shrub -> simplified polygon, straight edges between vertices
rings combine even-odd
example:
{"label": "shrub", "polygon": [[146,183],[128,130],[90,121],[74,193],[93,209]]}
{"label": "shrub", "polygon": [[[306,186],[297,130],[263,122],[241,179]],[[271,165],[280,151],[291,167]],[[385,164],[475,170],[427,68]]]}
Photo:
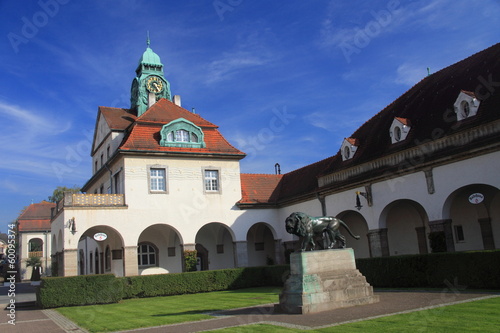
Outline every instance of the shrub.
{"label": "shrub", "polygon": [[261,286],[283,286],[284,282],[283,276],[289,269],[287,265],[281,265],[279,266],[274,266],[252,267],[193,272],[138,276],[133,276],[120,278],[123,283],[123,298],[163,296],[184,294],[205,292],[247,288]]}
{"label": "shrub", "polygon": [[184,257],[186,272],[189,272],[196,271],[197,259],[197,252],[196,250],[192,251],[188,250],[185,250],[184,253]]}
{"label": "shrub", "polygon": [[111,274],[103,275],[89,275],[69,277],[50,277],[42,278],[42,282],[40,287],[37,291],[37,302],[40,307],[47,308],[67,306],[113,303],[122,299],[123,291],[123,284]]}
{"label": "shrub", "polygon": [[450,253],[435,253],[423,255],[416,255],[370,258],[356,260],[357,267],[371,285],[375,287],[398,288],[421,287],[431,287],[440,288],[453,286],[458,289],[458,285],[472,289],[500,289],[500,252],[496,251],[458,252]]}

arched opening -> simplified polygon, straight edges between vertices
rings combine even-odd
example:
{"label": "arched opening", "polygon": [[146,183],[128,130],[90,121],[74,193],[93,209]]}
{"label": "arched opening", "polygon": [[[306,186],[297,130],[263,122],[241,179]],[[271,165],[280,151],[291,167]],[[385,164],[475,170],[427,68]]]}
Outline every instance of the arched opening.
{"label": "arched opening", "polygon": [[253,225],[247,232],[247,243],[248,265],[251,266],[256,266],[271,265],[277,263],[276,252],[276,243],[272,227],[265,223],[261,222]]}
{"label": "arched opening", "polygon": [[44,256],[43,251],[43,246],[44,244],[42,239],[38,238],[33,238],[29,240],[28,245],[28,256],[29,258],[34,257],[38,257],[40,258]]}
{"label": "arched opening", "polygon": [[353,249],[356,258],[366,258],[370,257],[370,253],[368,237],[368,226],[366,221],[362,215],[358,212],[349,210],[350,211],[344,211],[336,216],[345,223],[350,229],[354,235],[359,235],[361,239],[357,240],[352,238],[344,228],[340,226],[340,231],[346,238],[347,246]]}
{"label": "arched opening", "polygon": [[[202,227],[198,232],[195,239],[196,245],[200,244],[207,251],[205,262],[202,262],[202,267],[212,270],[216,269],[233,268],[235,267],[234,251],[234,237],[232,233],[232,230],[223,224],[214,222],[215,223],[210,223]],[[199,260],[205,259],[199,255],[198,255]]]}
{"label": "arched opening", "polygon": [[489,250],[498,248],[500,243],[500,191],[496,188],[492,186],[483,184],[473,184],[458,189],[452,193],[450,195],[445,202],[443,209],[443,216],[451,225],[449,239],[453,240],[454,251],[484,250],[483,249]]}
{"label": "arched opening", "polygon": [[55,234],[52,235],[51,250],[51,255],[55,255],[57,251],[57,239]]}
{"label": "arched opening", "polygon": [[182,253],[181,248],[182,240],[177,230],[170,226],[165,224],[155,224],[145,229],[140,235],[138,241],[137,255],[138,261],[138,270],[140,275],[171,273],[175,273],[182,272]]}
{"label": "arched opening", "polygon": [[382,212],[380,220],[380,224],[386,226],[389,251],[390,255],[420,254],[428,253],[427,237],[428,229],[428,218],[426,212],[420,204],[414,201],[405,199],[395,201],[388,205]]}
{"label": "arched opening", "polygon": [[[86,230],[79,239],[77,255],[78,271],[78,275],[99,274],[104,274],[111,273],[117,276],[124,276],[123,247],[123,240],[121,236],[115,229],[108,226],[95,226]],[[107,257],[108,262],[105,261]]]}

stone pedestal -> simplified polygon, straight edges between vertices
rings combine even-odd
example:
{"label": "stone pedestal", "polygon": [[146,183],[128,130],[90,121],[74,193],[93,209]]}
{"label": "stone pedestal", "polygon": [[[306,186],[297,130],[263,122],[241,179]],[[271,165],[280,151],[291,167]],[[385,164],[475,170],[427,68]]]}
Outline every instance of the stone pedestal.
{"label": "stone pedestal", "polygon": [[285,287],[280,296],[280,303],[276,306],[276,310],[284,313],[301,314],[314,313],[338,308],[375,303],[379,301],[378,296],[373,296],[373,288],[367,283],[365,278],[356,268],[355,264],[354,253],[352,249],[334,249],[317,251],[292,253],[290,258],[291,274],[285,283]]}

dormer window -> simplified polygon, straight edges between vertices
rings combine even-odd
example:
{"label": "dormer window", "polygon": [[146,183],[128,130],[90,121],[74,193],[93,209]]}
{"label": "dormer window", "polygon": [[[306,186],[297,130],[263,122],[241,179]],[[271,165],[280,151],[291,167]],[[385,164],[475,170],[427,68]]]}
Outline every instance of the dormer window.
{"label": "dormer window", "polygon": [[411,123],[409,119],[405,118],[395,117],[391,125],[390,130],[391,141],[393,144],[399,142],[404,141],[406,138],[411,128]]}
{"label": "dormer window", "polygon": [[357,139],[351,138],[345,138],[342,144],[341,149],[342,160],[345,161],[351,159],[355,154],[359,145],[359,143]]}
{"label": "dormer window", "polygon": [[461,90],[459,95],[454,104],[455,113],[457,114],[457,121],[459,121],[475,116],[480,105],[480,101],[476,97],[474,93],[469,91]]}
{"label": "dormer window", "polygon": [[175,147],[198,148],[205,148],[204,137],[203,132],[200,127],[196,126],[191,122],[183,118],[181,118],[171,122],[168,124],[164,125],[160,133],[161,135],[160,145],[167,147]]}

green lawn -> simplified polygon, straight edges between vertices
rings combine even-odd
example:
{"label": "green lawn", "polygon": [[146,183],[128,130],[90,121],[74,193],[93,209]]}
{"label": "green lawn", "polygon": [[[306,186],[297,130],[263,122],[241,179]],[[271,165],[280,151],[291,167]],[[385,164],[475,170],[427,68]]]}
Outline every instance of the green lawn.
{"label": "green lawn", "polygon": [[[217,292],[189,295],[137,299],[125,300],[116,304],[60,308],[56,310],[91,332],[107,332],[153,326],[165,325],[214,318],[203,313],[214,311],[278,302],[279,288],[253,288],[241,290]],[[500,322],[500,297],[488,299],[399,315],[391,316],[321,329],[306,332],[314,332],[415,332],[499,332]],[[249,325],[214,331],[227,333],[231,332],[267,332],[271,333],[290,332],[304,332],[304,331],[269,325]]]}
{"label": "green lawn", "polygon": [[500,297],[477,301],[405,314],[391,316],[321,329],[304,331],[296,329],[291,329],[270,325],[251,325],[218,330],[211,332],[224,333],[243,333],[254,332],[265,333],[322,332],[335,333],[368,332],[372,333],[401,332],[431,332],[448,333],[469,332],[496,333],[500,331]]}
{"label": "green lawn", "polygon": [[102,305],[57,308],[56,310],[90,332],[107,332],[170,324],[214,318],[203,313],[207,312],[231,309],[262,304],[277,303],[281,288],[269,287],[266,288],[255,288],[231,291],[226,291],[186,295],[147,298],[123,300],[119,303]]}

